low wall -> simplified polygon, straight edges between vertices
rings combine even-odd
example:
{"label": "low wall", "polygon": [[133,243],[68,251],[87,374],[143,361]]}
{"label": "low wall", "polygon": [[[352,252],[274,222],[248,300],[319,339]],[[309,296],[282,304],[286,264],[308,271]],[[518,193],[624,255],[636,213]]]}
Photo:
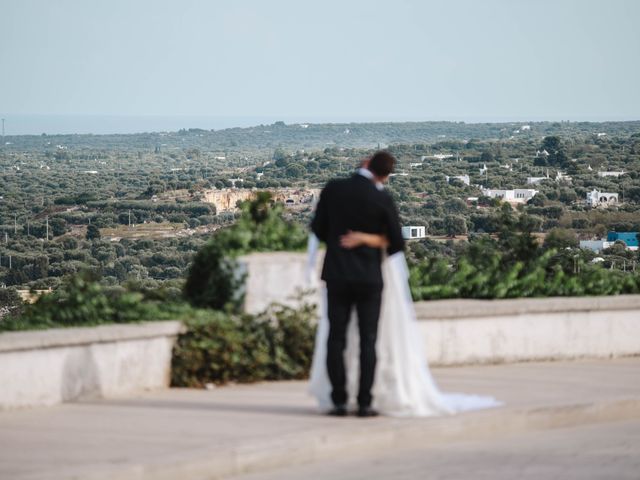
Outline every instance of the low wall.
{"label": "low wall", "polygon": [[49,405],[86,398],[123,396],[141,390],[165,387],[169,386],[172,348],[176,337],[183,327],[179,322],[151,322],[138,324],[98,326],[90,328],[76,328],[0,333],[0,409]]}
{"label": "low wall", "polygon": [[[424,339],[428,360],[435,365],[449,365],[577,358],[586,357],[598,358],[631,355],[640,355],[640,295],[624,296],[493,300],[472,300],[464,299],[417,302],[415,308]],[[278,252],[246,255],[242,260],[248,272],[245,306],[246,311],[253,313],[260,311],[273,301],[295,305],[295,290],[309,285],[305,280],[306,255],[302,253]],[[307,298],[318,304],[319,273],[322,255],[318,255],[317,271],[309,286],[317,290]]]}
{"label": "low wall", "polygon": [[258,313],[268,307],[271,303],[276,302],[295,307],[300,304],[300,294],[306,291],[305,301],[318,304],[320,300],[319,290],[320,284],[319,277],[323,258],[323,254],[318,255],[316,273],[311,279],[307,279],[305,274],[307,269],[307,255],[303,253],[281,252],[270,252],[268,253],[256,253],[243,256],[238,259],[247,275],[245,291],[244,310],[249,313]]}
{"label": "low wall", "polygon": [[428,361],[434,365],[449,365],[585,358],[603,358],[636,355],[640,355],[640,294],[604,297],[558,297],[537,299],[477,300],[461,299],[415,303],[416,313],[423,334]]}

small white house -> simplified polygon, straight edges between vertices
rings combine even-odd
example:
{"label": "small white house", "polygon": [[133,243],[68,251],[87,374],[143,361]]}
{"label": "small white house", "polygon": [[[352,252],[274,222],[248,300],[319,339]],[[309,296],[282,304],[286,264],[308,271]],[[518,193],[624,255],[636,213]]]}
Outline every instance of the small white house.
{"label": "small white house", "polygon": [[588,249],[598,253],[605,249],[610,248],[615,242],[610,242],[605,239],[601,239],[599,240],[581,240],[579,244],[580,248],[584,249]]}
{"label": "small white house", "polygon": [[619,203],[618,193],[605,192],[601,192],[595,189],[594,190],[586,194],[586,201],[587,205],[592,207],[616,205]]}
{"label": "small white house", "polygon": [[503,190],[483,189],[482,192],[483,195],[492,198],[499,198],[507,202],[512,203],[525,203],[536,195],[539,191],[532,189],[525,189]]}
{"label": "small white house", "polygon": [[422,226],[402,226],[402,232],[403,238],[407,240],[420,239],[426,238],[426,227]]}
{"label": "small white house", "polygon": [[625,172],[623,171],[599,171],[598,174],[599,177],[618,177],[625,174]]}
{"label": "small white house", "polygon": [[455,179],[459,180],[463,183],[468,186],[470,185],[470,179],[469,175],[463,175],[459,176],[446,176],[446,181],[449,182],[453,179]]}
{"label": "small white house", "polygon": [[546,177],[528,177],[526,183],[529,185],[534,185],[539,183],[550,178],[545,176]]}

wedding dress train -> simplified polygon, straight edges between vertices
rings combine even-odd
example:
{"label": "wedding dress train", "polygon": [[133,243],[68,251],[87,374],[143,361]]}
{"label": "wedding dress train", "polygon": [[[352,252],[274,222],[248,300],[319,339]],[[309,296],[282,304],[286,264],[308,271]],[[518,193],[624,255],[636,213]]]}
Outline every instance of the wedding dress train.
{"label": "wedding dress train", "polygon": [[[430,373],[420,331],[417,322],[408,283],[408,271],[404,254],[400,252],[385,259],[382,266],[384,284],[376,347],[377,363],[373,390],[373,407],[382,414],[396,417],[433,416],[492,407],[500,405],[494,398],[476,395],[443,393],[438,388]],[[327,312],[326,289],[323,288],[323,301],[321,307],[310,377],[310,392],[316,399],[320,410],[327,411],[333,406],[330,397],[331,387],[326,368],[327,341],[329,330]],[[359,371],[359,342],[357,321],[351,321],[348,330],[345,363],[349,399],[353,402],[357,395]],[[309,268],[314,267],[318,243],[317,239],[312,235],[309,242]]]}

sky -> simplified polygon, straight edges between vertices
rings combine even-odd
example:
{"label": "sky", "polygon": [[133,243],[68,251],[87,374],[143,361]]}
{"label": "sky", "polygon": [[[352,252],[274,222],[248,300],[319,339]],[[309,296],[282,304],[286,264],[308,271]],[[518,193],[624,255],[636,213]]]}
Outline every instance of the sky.
{"label": "sky", "polygon": [[0,0],[0,115],[200,116],[289,118],[335,120],[461,120],[548,119],[587,120],[640,119],[640,1],[634,0],[325,0],[319,1],[289,0]]}

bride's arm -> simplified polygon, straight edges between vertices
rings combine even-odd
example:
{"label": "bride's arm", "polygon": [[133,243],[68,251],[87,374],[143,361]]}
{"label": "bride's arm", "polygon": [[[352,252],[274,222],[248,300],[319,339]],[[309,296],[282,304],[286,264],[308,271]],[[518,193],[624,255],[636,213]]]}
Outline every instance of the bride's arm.
{"label": "bride's arm", "polygon": [[343,248],[351,249],[364,245],[373,248],[387,248],[389,245],[389,241],[385,235],[367,233],[355,231],[349,231],[348,233],[340,237],[340,243]]}

